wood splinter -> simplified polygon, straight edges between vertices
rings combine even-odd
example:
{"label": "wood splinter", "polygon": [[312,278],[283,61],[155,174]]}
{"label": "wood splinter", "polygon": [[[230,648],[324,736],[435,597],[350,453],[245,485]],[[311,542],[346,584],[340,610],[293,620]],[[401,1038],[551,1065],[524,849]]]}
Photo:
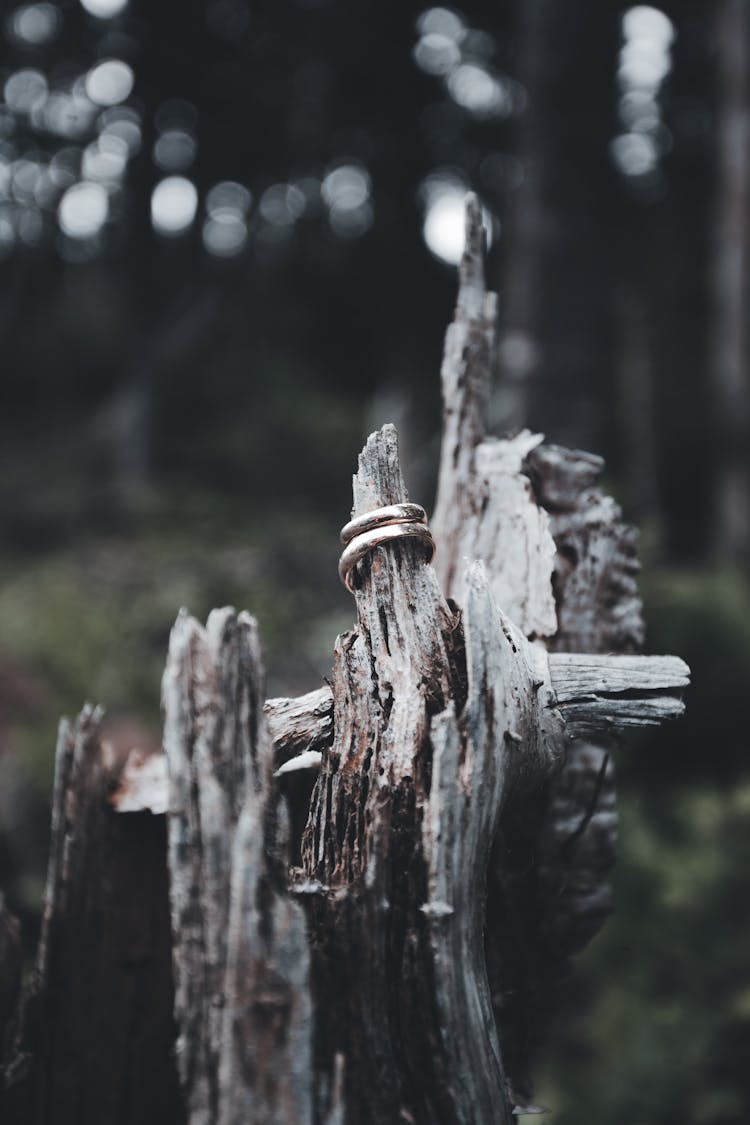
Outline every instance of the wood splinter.
{"label": "wood splinter", "polygon": [[[19,1013],[12,1013],[18,980],[12,925],[0,912],[0,1042],[5,1048],[0,1116],[12,1122],[97,1121],[108,1115],[126,1125],[508,1125],[519,1115],[535,1113],[529,1061],[568,958],[586,945],[606,914],[616,815],[608,736],[679,716],[690,671],[676,656],[641,657],[644,618],[636,587],[635,532],[599,486],[600,458],[548,445],[528,430],[501,441],[485,434],[497,301],[484,285],[482,207],[471,196],[455,318],[448,330],[442,372],[446,420],[433,531],[439,545],[435,570],[415,543],[396,539],[363,557],[355,587],[356,627],[336,640],[331,684],[297,698],[263,700],[264,676],[255,620],[230,609],[213,611],[205,627],[183,612],[173,629],[164,680],[164,754],[131,754],[123,770],[114,767],[99,736],[99,712],[86,709],[73,729],[63,725],[58,748],[51,855],[42,940],[32,987]],[[392,425],[371,435],[358,459],[353,516],[408,502]]]}
{"label": "wood splinter", "polygon": [[[689,667],[676,656],[591,655],[548,652],[521,639],[544,669],[544,679],[549,678],[553,698],[564,720],[568,738],[575,739],[593,735],[618,734],[633,728],[657,725],[663,721],[678,718],[685,712],[681,692],[689,683]],[[269,699],[263,707],[273,742],[277,777],[296,771],[318,768],[323,748],[330,743],[333,731],[333,693],[328,685],[299,697]],[[123,771],[121,786],[111,801],[118,812],[165,812],[166,760],[162,753],[145,759],[137,753]]]}

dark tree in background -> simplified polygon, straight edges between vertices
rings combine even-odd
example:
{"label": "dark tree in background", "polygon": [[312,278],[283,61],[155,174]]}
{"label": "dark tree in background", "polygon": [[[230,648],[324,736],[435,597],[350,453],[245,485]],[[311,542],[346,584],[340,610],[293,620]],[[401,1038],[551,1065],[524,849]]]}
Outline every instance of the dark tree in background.
{"label": "dark tree in background", "polygon": [[746,563],[750,557],[750,452],[747,439],[750,422],[750,357],[748,315],[750,296],[750,266],[748,260],[750,245],[750,95],[750,14],[746,5],[738,0],[727,0],[719,6],[718,37],[720,56],[719,105],[719,153],[720,185],[718,215],[716,355],[716,373],[719,384],[722,430],[726,445],[722,459],[721,494],[719,498],[720,541],[722,548]]}
{"label": "dark tree in background", "polygon": [[[748,11],[744,0],[673,0],[658,7],[577,0],[483,0],[457,8],[335,0],[175,2],[63,0],[6,6],[2,14],[0,137],[0,543],[0,879],[30,935],[38,908],[54,720],[92,691],[111,708],[110,738],[126,744],[159,736],[158,681],[168,628],[181,602],[199,614],[230,601],[256,611],[267,643],[272,693],[293,693],[325,673],[331,622],[350,613],[335,577],[337,521],[349,503],[347,476],[363,430],[396,417],[414,493],[427,498],[434,486],[441,337],[453,298],[465,190],[476,189],[485,207],[501,329],[492,413],[499,429],[524,425],[606,455],[613,490],[643,527],[649,650],[681,652],[695,670],[687,723],[619,757],[624,826],[616,918],[583,961],[553,1039],[547,1098],[563,1120],[743,1123],[750,1104],[743,1053],[749,1009],[744,952],[748,791],[742,702],[750,663],[748,552]],[[290,622],[305,643],[288,653]]]}
{"label": "dark tree in background", "polygon": [[[524,178],[508,201],[506,247],[501,266],[505,332],[500,354],[503,392],[509,396],[507,422],[511,425],[530,423],[570,445],[602,444],[607,379],[612,367],[612,298],[616,257],[613,239],[617,216],[616,172],[608,152],[616,127],[613,77],[619,34],[618,5],[556,4],[547,0],[518,5],[518,70],[529,100],[517,123],[517,154]],[[605,89],[610,96],[595,95]]]}

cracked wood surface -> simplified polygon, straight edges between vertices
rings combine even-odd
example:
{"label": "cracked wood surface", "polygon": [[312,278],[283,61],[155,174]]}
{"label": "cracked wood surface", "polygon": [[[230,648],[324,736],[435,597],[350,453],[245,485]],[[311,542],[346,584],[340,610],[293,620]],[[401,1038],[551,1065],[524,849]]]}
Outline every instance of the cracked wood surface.
{"label": "cracked wood surface", "polygon": [[485,237],[479,200],[469,195],[466,206],[466,245],[459,272],[459,287],[454,321],[447,330],[441,376],[444,408],[442,445],[436,502],[431,524],[438,547],[435,563],[446,596],[459,597],[466,568],[474,558],[484,561],[496,601],[526,636],[550,636],[557,628],[554,597],[549,578],[556,550],[546,511],[536,503],[529,479],[521,471],[527,455],[544,439],[525,430],[512,439],[500,441],[486,436],[486,408],[490,392],[497,303],[495,293],[487,292],[484,277]]}
{"label": "cracked wood surface", "polygon": [[[536,658],[544,662],[545,671],[565,722],[566,733],[569,738],[588,737],[592,732],[616,734],[633,727],[653,725],[682,716],[684,710],[681,694],[689,682],[689,670],[683,661],[673,656],[633,656],[570,654],[540,650]],[[333,691],[328,685],[298,697],[270,699],[264,704],[264,711],[272,738],[277,776],[285,776],[297,770],[318,769],[323,749],[330,744],[333,733]],[[111,800],[116,810],[123,813],[150,810],[155,813],[166,812],[167,760],[160,752],[145,758],[139,754],[126,764],[119,787]]]}
{"label": "cracked wood surface", "polygon": [[168,767],[168,835],[179,1072],[191,1125],[307,1125],[312,1122],[311,1005],[308,981],[308,947],[303,911],[287,894],[286,815],[272,786],[273,751],[262,708],[264,678],[255,621],[247,614],[225,609],[212,612],[205,628],[186,615],[180,616],[173,630],[163,684],[164,744]]}
{"label": "cracked wood surface", "polygon": [[[99,713],[86,708],[74,729],[60,727],[49,875],[36,973],[4,1063],[3,1121],[39,1123],[157,1122],[175,1125],[334,1125],[506,1125],[530,1106],[529,1058],[568,958],[587,943],[609,908],[607,873],[617,828],[609,755],[593,743],[569,741],[677,717],[689,671],[678,658],[636,656],[643,634],[634,532],[599,486],[600,458],[544,444],[528,430],[501,441],[484,434],[497,309],[483,277],[484,236],[479,202],[470,196],[455,322],[448,328],[442,373],[445,427],[435,516],[439,577],[414,544],[397,541],[376,549],[360,564],[355,584],[357,628],[336,641],[331,687],[262,704],[264,679],[255,621],[230,609],[214,611],[204,628],[183,612],[173,630],[163,684],[165,753],[114,762],[99,738]],[[354,478],[354,515],[406,499],[393,426],[369,438]],[[12,962],[12,934],[0,914],[0,947]],[[0,972],[0,1035],[7,1021],[4,982],[16,977]]]}
{"label": "cracked wood surface", "polygon": [[[484,251],[479,203],[471,196],[467,201],[467,235],[454,323],[448,331],[443,365],[444,429],[434,530],[446,593],[459,598],[463,569],[477,556],[485,562],[497,602],[528,638],[537,638],[557,653],[637,652],[643,637],[642,610],[635,583],[637,533],[623,522],[619,507],[596,484],[604,463],[593,455],[542,445],[542,437],[525,432],[501,441],[485,436],[485,409],[492,370],[482,350],[452,346],[455,339],[491,338],[492,327],[481,323]],[[578,742],[569,748],[561,769],[521,808],[511,809],[500,830],[491,867],[488,919],[487,956],[506,1063],[518,1102],[526,1104],[532,1094],[528,1060],[543,1025],[553,986],[571,954],[580,950],[600,926],[611,898],[606,873],[613,860],[617,823],[613,772],[607,751]],[[629,699],[627,687],[616,694],[592,690],[584,699],[561,704],[570,733],[585,737],[611,733],[620,726],[651,724],[681,712],[673,690],[659,696],[647,688],[639,700]]]}
{"label": "cracked wood surface", "polygon": [[[517,710],[526,697],[496,679],[512,643],[502,629],[485,627],[486,599],[472,620],[468,667],[461,623],[442,597],[435,573],[413,545],[396,543],[375,550],[361,566],[356,588],[357,628],[337,641],[333,670],[334,738],[323,754],[303,847],[304,874],[310,887],[315,992],[322,999],[316,1013],[316,1047],[324,1061],[338,1051],[346,1054],[348,1122],[387,1124],[397,1121],[460,1123],[510,1122],[512,1117],[491,1010],[482,947],[484,876],[488,838],[506,781],[505,756],[515,762],[518,753],[506,750],[505,732],[511,721],[523,729]],[[398,464],[395,430],[387,426],[367,440],[354,481],[354,515],[407,498]],[[451,866],[453,854],[461,856],[461,880]]]}

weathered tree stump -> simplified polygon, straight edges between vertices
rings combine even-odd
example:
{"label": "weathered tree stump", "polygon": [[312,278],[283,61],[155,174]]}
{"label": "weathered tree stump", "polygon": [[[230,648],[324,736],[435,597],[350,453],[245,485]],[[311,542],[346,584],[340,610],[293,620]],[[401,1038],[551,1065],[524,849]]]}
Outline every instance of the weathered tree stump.
{"label": "weathered tree stump", "polygon": [[[679,716],[689,671],[679,658],[638,656],[644,628],[635,583],[635,534],[597,485],[599,459],[547,445],[527,431],[499,441],[484,433],[497,304],[483,283],[483,232],[478,204],[470,198],[456,317],[447,334],[443,374],[446,419],[434,531],[439,546],[434,568],[414,540],[378,545],[359,565],[355,580],[356,626],[336,641],[331,682],[299,698],[264,701],[264,676],[255,620],[231,609],[213,611],[205,628],[182,612],[173,630],[163,685],[164,753],[117,762],[98,736],[98,713],[86,709],[74,730],[61,727],[44,925],[37,966],[18,1010],[18,941],[12,921],[0,911],[0,1043],[4,1051],[3,1119],[40,1123],[188,1122],[192,1125],[395,1125],[497,1125],[533,1111],[529,1063],[569,957],[588,942],[610,907],[607,880],[616,829],[613,777],[606,742],[619,731]],[[386,426],[367,439],[354,480],[354,515],[406,500],[394,427]]]}

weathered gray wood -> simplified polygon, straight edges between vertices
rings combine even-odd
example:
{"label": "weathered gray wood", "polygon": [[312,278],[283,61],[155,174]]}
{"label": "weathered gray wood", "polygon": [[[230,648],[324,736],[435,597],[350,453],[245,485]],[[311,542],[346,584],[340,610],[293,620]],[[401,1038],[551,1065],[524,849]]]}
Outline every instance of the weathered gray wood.
{"label": "weathered gray wood", "polygon": [[485,236],[481,205],[476,195],[470,194],[466,204],[466,251],[461,260],[458,297],[454,319],[446,333],[441,373],[444,407],[442,448],[436,504],[431,523],[433,532],[441,546],[435,565],[443,589],[450,592],[460,558],[464,529],[465,506],[460,491],[471,477],[476,445],[484,438],[486,413],[494,353],[497,310],[497,295],[486,290],[484,271]]}
{"label": "weathered gray wood", "polygon": [[[605,751],[570,738],[595,737],[680,715],[689,670],[677,658],[635,656],[643,631],[636,581],[635,535],[599,487],[600,459],[548,446],[526,431],[499,442],[483,432],[494,339],[495,297],[484,289],[481,208],[471,198],[456,317],[447,334],[443,369],[446,421],[434,530],[444,588],[416,545],[398,540],[371,551],[355,574],[356,628],[336,641],[331,687],[263,704],[264,680],[255,621],[230,609],[214,611],[204,628],[183,612],[173,630],[164,682],[164,753],[115,761],[98,739],[99,714],[86,709],[74,731],[63,725],[58,752],[49,879],[36,979],[5,1074],[14,1095],[2,1105],[4,1122],[180,1122],[186,1113],[191,1125],[435,1125],[508,1125],[515,1112],[530,1112],[529,1054],[567,957],[584,946],[608,909],[607,869],[617,826],[611,765]],[[393,426],[370,436],[354,479],[354,515],[406,499]],[[175,975],[174,1006],[179,1034],[174,1068],[170,942]],[[300,851],[300,814],[310,809]]]}
{"label": "weathered gray wood", "polygon": [[[689,668],[678,657],[549,653],[540,648],[535,659],[543,662],[544,675],[549,677],[553,694],[560,706],[568,738],[588,737],[596,729],[600,734],[621,732],[635,726],[650,725],[681,716],[685,710],[680,695],[689,682]],[[267,700],[263,709],[274,741],[274,763],[281,763],[274,776],[285,776],[295,771],[317,770],[323,749],[330,744],[333,732],[333,692],[328,685],[302,696]],[[117,811],[124,812],[150,810],[155,813],[166,811],[167,764],[165,755],[138,756],[128,760],[120,788],[112,799]]]}
{"label": "weathered gray wood", "polygon": [[248,615],[226,609],[212,612],[205,628],[183,613],[173,629],[163,685],[164,739],[169,785],[169,857],[176,993],[175,1011],[179,1027],[178,1062],[190,1123],[304,1125],[312,1120],[311,1014],[304,912],[286,893],[285,814],[272,787],[273,751],[262,709],[264,680],[255,621]]}
{"label": "weathered gray wood", "polygon": [[[620,510],[597,486],[602,459],[541,444],[542,437],[525,432],[499,442],[485,436],[483,421],[490,380],[490,363],[467,360],[452,344],[450,329],[443,363],[444,433],[434,527],[446,593],[459,600],[462,576],[473,557],[484,560],[496,602],[527,637],[540,639],[555,652],[636,652],[642,641],[643,621],[636,586],[635,532],[623,523]],[[487,954],[506,1064],[519,1102],[527,1103],[531,1091],[528,1060],[553,984],[570,952],[581,948],[583,934],[592,935],[601,923],[609,893],[605,873],[613,858],[616,824],[612,767],[605,751],[573,744],[559,773],[504,818],[491,865]],[[611,692],[585,683],[583,696],[560,704],[570,735],[604,734],[629,725],[645,724],[681,714],[679,692],[684,670],[673,668],[678,681],[661,690],[644,683],[630,699],[632,684]],[[455,324],[477,327],[463,311],[468,301],[477,309],[477,291],[482,289],[482,240],[470,235],[477,222],[477,206],[467,203],[467,241],[460,275]]]}
{"label": "weathered gray wood", "polygon": [[122,766],[100,737],[101,711],[86,706],[73,727],[62,721],[57,746],[49,865],[40,942],[35,969],[22,1012],[19,1032],[6,1067],[2,1121],[38,1125],[100,1125],[104,1121],[177,1125],[184,1120],[173,1056],[174,1034],[164,818],[141,813],[128,817],[117,816],[106,801]]}
{"label": "weathered gray wood", "polygon": [[[483,565],[475,563],[467,577],[464,619],[468,687],[466,705],[458,718],[452,704],[432,720],[431,738],[433,749],[431,790],[424,806],[423,837],[428,869],[428,900],[422,908],[428,916],[435,969],[435,1000],[454,1079],[455,1121],[491,1122],[499,1119],[493,1076],[503,1071],[494,1024],[483,946],[487,867],[493,840],[508,793],[520,783],[538,784],[562,749],[562,723],[553,710],[548,687],[540,683],[531,647],[494,604]],[[540,708],[544,708],[545,722],[540,722]]]}
{"label": "weathered gray wood", "polygon": [[661,691],[671,693],[687,687],[690,681],[689,668],[679,657],[667,656],[594,654],[553,652],[548,655],[551,678],[558,702],[583,701],[587,696],[615,695],[621,693],[653,693]]}
{"label": "weathered gray wood", "polygon": [[[601,926],[613,902],[608,870],[614,865],[617,834],[615,775],[611,757],[601,735],[613,732],[612,701],[593,694],[583,715],[572,702],[567,710],[568,723],[583,738],[569,749],[564,769],[550,781],[536,843],[536,864],[540,901],[547,904],[541,916],[544,935],[536,965],[532,965],[530,986],[541,999],[537,1021],[542,1027],[551,1008],[556,980],[568,970],[568,959],[585,947]],[[601,457],[544,444],[531,452],[525,465],[540,503],[548,510],[557,549],[553,578],[558,616],[558,631],[548,641],[548,648],[570,653],[630,654],[640,651],[645,633],[642,606],[636,583],[639,565],[636,553],[638,532],[624,522],[619,506],[598,485],[604,466]],[[681,707],[660,696],[641,700],[641,706],[634,708],[623,692],[618,705],[618,724],[639,725],[679,714]]]}
{"label": "weathered gray wood", "polygon": [[[252,797],[245,805],[238,822],[232,865],[231,898],[227,938],[228,953],[224,987],[225,1004],[219,1052],[219,1125],[299,1125],[313,1122],[312,1007],[309,989],[309,949],[302,910],[285,893],[287,874],[287,839],[286,814],[283,804],[264,810]],[[276,883],[275,893],[266,887],[270,875]],[[276,817],[275,825],[263,820],[270,812]],[[267,849],[271,840],[275,851]]]}
{"label": "weathered gray wood", "polygon": [[550,527],[556,546],[553,579],[558,621],[557,629],[547,645],[556,651],[633,653],[640,651],[644,638],[642,605],[637,589],[637,578],[640,568],[636,553],[639,532],[623,521],[621,507],[596,484],[605,467],[602,459],[593,455],[550,445],[540,445],[529,453],[525,467],[533,483],[538,501],[550,515]]}
{"label": "weathered gray wood", "polygon": [[325,686],[296,698],[278,698],[265,701],[264,710],[274,747],[275,764],[278,768],[290,759],[310,750],[317,749],[331,740],[333,731],[330,688]]}
{"label": "weathered gray wood", "polygon": [[[467,689],[462,627],[441,595],[434,571],[413,545],[395,543],[377,550],[362,564],[356,594],[358,629],[337,641],[333,673],[334,739],[324,752],[303,850],[304,873],[312,911],[315,992],[327,1000],[318,1014],[316,1049],[329,1059],[338,1050],[346,1055],[347,1121],[391,1125],[395,1121],[498,1123],[512,1120],[493,1021],[481,947],[487,821],[497,816],[497,806],[483,798],[501,796],[505,719],[514,706],[499,686],[497,722],[488,699],[482,745],[471,749],[463,715]],[[395,430],[388,426],[368,439],[354,482],[354,514],[408,499],[398,468]],[[484,653],[484,633],[479,632],[471,655],[472,722],[481,723],[476,711],[486,678],[503,658]],[[446,867],[455,847],[466,862],[459,888]],[[436,764],[443,794],[452,794],[449,803],[431,795],[430,775]],[[455,950],[466,956],[447,981],[442,977]],[[462,779],[449,763],[465,754],[468,770]],[[508,643],[495,628],[490,653]],[[440,995],[426,982],[441,979]],[[470,780],[470,801],[459,791]],[[434,739],[443,737],[436,761]]]}
{"label": "weathered gray wood", "polygon": [[[551,653],[537,648],[535,660],[549,678],[552,692],[564,720],[568,738],[578,738],[598,727],[600,733],[621,731],[636,725],[646,725],[681,716],[685,710],[680,694],[689,683],[689,669],[683,660],[673,656],[648,656]],[[303,727],[310,732],[310,740],[297,758],[287,758],[286,748],[297,736],[288,737],[285,723],[276,724],[276,759],[287,759],[278,773],[288,772],[293,768],[308,769],[319,765],[321,749],[330,739],[333,717],[333,693],[328,686],[306,696],[271,701],[279,713],[287,709],[295,714],[295,729]],[[530,647],[523,637],[520,642],[525,651]]]}
{"label": "weathered gray wood", "polygon": [[636,727],[655,725],[669,719],[679,718],[685,711],[680,693],[689,683],[689,669],[682,659],[671,656],[595,655],[551,653],[549,661],[556,698],[570,738],[594,738]]}

